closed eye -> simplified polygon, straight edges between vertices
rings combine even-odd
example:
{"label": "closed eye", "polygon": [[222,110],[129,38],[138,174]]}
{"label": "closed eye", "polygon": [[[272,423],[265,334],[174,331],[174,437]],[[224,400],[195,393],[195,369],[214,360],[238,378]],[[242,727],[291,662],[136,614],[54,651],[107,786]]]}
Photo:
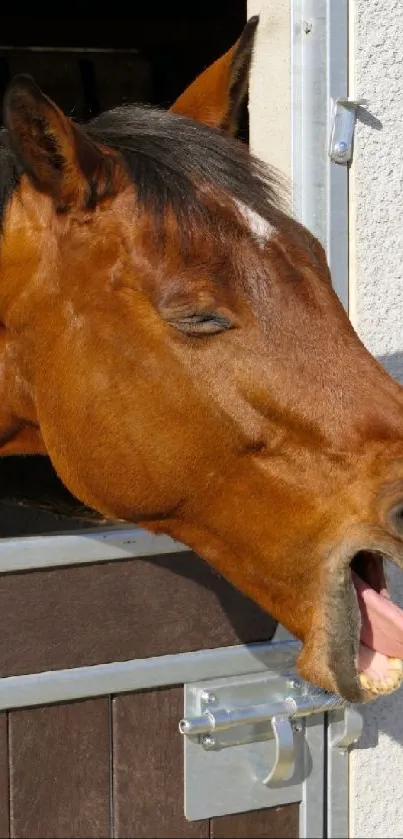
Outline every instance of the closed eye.
{"label": "closed eye", "polygon": [[234,327],[232,323],[226,316],[213,312],[195,312],[169,320],[169,324],[181,332],[187,335],[195,336],[212,335],[221,333]]}

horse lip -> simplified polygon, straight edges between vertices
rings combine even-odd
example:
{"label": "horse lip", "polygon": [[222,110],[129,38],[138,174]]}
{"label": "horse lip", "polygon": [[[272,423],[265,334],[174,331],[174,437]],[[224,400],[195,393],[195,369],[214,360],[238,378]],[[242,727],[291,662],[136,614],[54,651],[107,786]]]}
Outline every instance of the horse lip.
{"label": "horse lip", "polygon": [[[403,542],[393,537],[383,529],[376,527],[359,527],[349,534],[329,555],[327,564],[328,578],[331,582],[329,588],[330,596],[327,601],[334,608],[329,608],[330,620],[334,619],[328,651],[329,667],[332,673],[337,692],[350,702],[359,702],[368,701],[368,696],[360,686],[356,660],[360,635],[360,619],[357,595],[351,573],[351,563],[358,553],[369,552],[378,554],[382,559],[392,561],[399,569],[403,570]],[[350,643],[341,644],[338,649],[334,641],[339,631],[343,638],[348,628]]]}
{"label": "horse lip", "polygon": [[358,552],[372,552],[378,554],[394,563],[401,569],[403,569],[403,542],[401,539],[391,535],[382,528],[376,527],[359,527],[350,532],[344,540],[329,555],[327,563],[331,566],[332,569],[339,568],[347,569]]}
{"label": "horse lip", "polygon": [[337,542],[333,539],[333,547],[322,560],[320,575],[320,587],[310,627],[302,639],[303,645],[299,655],[297,664],[300,675],[309,682],[328,691],[337,693],[350,702],[364,702],[370,698],[361,685],[356,664],[360,637],[360,611],[350,566],[353,559],[358,553],[366,551],[377,553],[395,563],[399,568],[403,569],[403,542],[391,536],[385,529],[378,526],[358,525],[349,529]]}

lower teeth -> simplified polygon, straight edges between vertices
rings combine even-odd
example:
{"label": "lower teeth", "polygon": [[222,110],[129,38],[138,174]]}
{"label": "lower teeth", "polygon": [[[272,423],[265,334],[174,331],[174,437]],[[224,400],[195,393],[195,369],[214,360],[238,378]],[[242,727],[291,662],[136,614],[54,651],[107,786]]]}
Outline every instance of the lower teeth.
{"label": "lower teeth", "polygon": [[361,687],[365,690],[375,695],[391,693],[397,689],[403,680],[403,663],[400,659],[392,658],[388,660],[388,675],[386,679],[378,680],[373,679],[364,673],[359,673],[359,679]]}

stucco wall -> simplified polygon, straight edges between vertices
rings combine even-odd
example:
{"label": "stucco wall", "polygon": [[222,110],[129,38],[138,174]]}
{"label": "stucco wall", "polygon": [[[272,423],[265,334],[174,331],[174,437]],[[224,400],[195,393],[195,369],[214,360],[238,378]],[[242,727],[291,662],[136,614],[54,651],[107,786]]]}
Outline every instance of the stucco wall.
{"label": "stucco wall", "polygon": [[254,106],[250,108],[250,142],[253,152],[289,177],[291,173],[291,50],[290,25],[290,0],[248,0],[247,5],[248,18],[259,13],[260,19],[256,37],[254,56],[250,77],[250,99]]}
{"label": "stucco wall", "polygon": [[[351,297],[350,316],[364,343],[391,372],[403,382],[403,0],[350,0],[350,66],[352,86],[351,94],[369,101],[357,125],[351,185],[351,260],[350,281]],[[365,724],[364,737],[351,757],[351,835],[357,837],[403,837],[403,690],[364,709]],[[393,573],[393,587],[403,606],[403,585]]]}

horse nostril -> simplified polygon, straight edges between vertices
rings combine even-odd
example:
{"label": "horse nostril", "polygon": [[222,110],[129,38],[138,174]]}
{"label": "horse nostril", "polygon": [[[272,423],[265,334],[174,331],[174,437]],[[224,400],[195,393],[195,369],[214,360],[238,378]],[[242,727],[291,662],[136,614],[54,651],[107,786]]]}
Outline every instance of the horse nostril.
{"label": "horse nostril", "polygon": [[389,514],[389,520],[392,527],[396,534],[403,538],[403,503],[402,503],[393,507]]}

